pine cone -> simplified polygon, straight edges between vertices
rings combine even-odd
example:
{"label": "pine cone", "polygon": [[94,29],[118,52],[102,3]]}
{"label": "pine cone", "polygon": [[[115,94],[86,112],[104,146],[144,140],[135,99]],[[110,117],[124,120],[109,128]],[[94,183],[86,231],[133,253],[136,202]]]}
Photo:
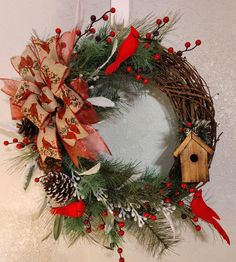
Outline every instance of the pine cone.
{"label": "pine cone", "polygon": [[18,123],[17,126],[19,128],[18,133],[26,137],[27,137],[32,140],[38,133],[38,127],[34,125],[31,121],[26,118],[25,118],[20,122],[22,123]]}
{"label": "pine cone", "polygon": [[53,200],[58,203],[64,203],[68,201],[73,197],[75,190],[74,184],[71,179],[70,177],[63,173],[49,172],[46,176],[42,177],[40,181],[42,184],[48,196]]}

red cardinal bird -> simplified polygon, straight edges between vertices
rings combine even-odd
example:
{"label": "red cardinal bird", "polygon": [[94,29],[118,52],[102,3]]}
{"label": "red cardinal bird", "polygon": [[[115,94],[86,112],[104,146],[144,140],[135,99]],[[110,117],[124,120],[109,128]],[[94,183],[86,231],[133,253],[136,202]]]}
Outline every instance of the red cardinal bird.
{"label": "red cardinal bird", "polygon": [[37,109],[37,103],[33,103],[30,108],[30,110],[29,110],[31,115],[36,118],[39,123],[40,121]]}
{"label": "red cardinal bird", "polygon": [[75,133],[80,134],[81,133],[77,126],[75,124],[71,123],[70,124],[67,118],[65,118],[65,120],[66,124],[70,127],[68,128]]}
{"label": "red cardinal bird", "polygon": [[42,103],[50,104],[52,101],[48,96],[43,93],[42,93],[40,97],[40,99]]}
{"label": "red cardinal bird", "polygon": [[192,211],[196,216],[213,225],[215,228],[226,241],[230,246],[230,240],[227,234],[217,221],[216,219],[220,220],[220,218],[216,213],[216,212],[209,207],[207,206],[202,197],[202,190],[200,189],[195,193],[191,202],[191,205]]}
{"label": "red cardinal bird", "polygon": [[53,147],[53,145],[49,142],[46,140],[45,139],[43,136],[42,142],[43,146],[46,150],[50,149],[48,148],[55,149],[55,147]]}
{"label": "red cardinal bird", "polygon": [[131,27],[130,33],[128,36],[122,43],[118,51],[118,53],[114,63],[113,63],[106,68],[105,74],[108,75],[113,73],[116,71],[117,71],[121,64],[122,63],[134,54],[137,50],[139,45],[139,41],[138,39],[140,35],[138,31],[132,26]]}
{"label": "red cardinal bird", "polygon": [[63,207],[56,207],[51,209],[51,213],[53,214],[57,214],[61,215],[75,218],[83,216],[85,211],[85,206],[82,200],[75,202],[73,202]]}
{"label": "red cardinal bird", "polygon": [[69,132],[71,131],[67,132],[67,134],[62,136],[62,138],[67,139],[73,139],[77,140],[77,138],[74,132]]}

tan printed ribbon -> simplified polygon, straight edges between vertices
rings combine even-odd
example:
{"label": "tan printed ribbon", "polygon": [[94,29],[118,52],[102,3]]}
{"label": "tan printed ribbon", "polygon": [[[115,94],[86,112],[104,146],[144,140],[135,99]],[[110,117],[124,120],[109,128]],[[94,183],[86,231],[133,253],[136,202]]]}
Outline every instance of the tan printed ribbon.
{"label": "tan printed ribbon", "polygon": [[[14,83],[17,88],[15,88],[14,97],[10,100],[13,107],[20,107],[23,115],[39,128],[39,133],[37,139],[37,144],[38,150],[43,161],[48,157],[59,159],[61,158],[58,147],[57,131],[64,143],[73,148],[77,141],[86,137],[88,133],[77,119],[76,115],[83,106],[85,102],[80,95],[74,90],[66,85],[64,81],[69,71],[68,67],[64,63],[58,61],[63,61],[63,57],[58,57],[58,46],[59,42],[56,37],[52,37],[45,42],[38,39],[32,39],[32,44],[28,45],[21,56],[12,58],[12,64],[23,80]],[[5,80],[5,92],[7,93],[7,87],[10,83],[9,80]]]}

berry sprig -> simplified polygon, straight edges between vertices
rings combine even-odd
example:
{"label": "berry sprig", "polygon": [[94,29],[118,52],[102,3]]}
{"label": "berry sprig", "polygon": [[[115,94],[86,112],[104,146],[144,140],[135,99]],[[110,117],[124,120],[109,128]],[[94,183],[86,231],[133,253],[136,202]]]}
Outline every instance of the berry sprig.
{"label": "berry sprig", "polygon": [[83,222],[85,226],[85,230],[87,234],[90,234],[92,232],[92,228],[90,220],[91,219],[91,215],[89,215],[88,218],[83,221]]}
{"label": "berry sprig", "polygon": [[119,254],[120,258],[119,257],[119,262],[125,262],[125,260],[122,256],[123,250],[122,248],[118,247],[117,252]]}
{"label": "berry sprig", "polygon": [[142,68],[138,68],[137,70],[133,70],[131,66],[127,66],[126,71],[128,72],[126,73],[132,74],[134,75],[137,81],[143,81],[143,84],[146,85],[149,83],[149,79],[143,77],[141,74],[143,70]]}
{"label": "berry sprig", "polygon": [[185,50],[180,51],[182,50],[180,50],[176,53],[178,56],[182,56],[184,52],[188,52],[193,50],[197,47],[201,45],[201,43],[202,43],[200,39],[198,39],[195,41],[195,45],[191,48],[189,47],[191,47],[191,43],[190,42],[186,42],[185,45]]}
{"label": "berry sprig", "polygon": [[113,6],[111,9],[105,12],[102,16],[98,18],[94,15],[90,15],[92,16],[90,18],[91,22],[88,27],[84,32],[85,33],[81,33],[80,29],[77,35],[78,36],[76,41],[75,42],[74,46],[76,46],[80,38],[81,38],[85,35],[90,34],[94,34],[96,33],[96,29],[93,26],[94,24],[103,19],[105,21],[107,21],[109,18],[107,14],[111,13],[115,13],[116,11],[116,10]]}
{"label": "berry sprig", "polygon": [[103,38],[100,37],[102,36],[97,35],[95,38],[95,40],[98,42],[105,41],[108,43],[106,44],[111,44],[112,42],[112,38],[115,37],[116,33],[113,31],[112,31],[108,34],[110,35],[108,35]]}
{"label": "berry sprig", "polygon": [[6,146],[13,144],[16,144],[16,148],[19,149],[23,149],[23,148],[31,143],[29,139],[26,137],[21,141],[20,142],[17,138],[13,138],[12,142],[8,141],[7,140],[3,142],[3,145]]}
{"label": "berry sprig", "polygon": [[157,219],[157,215],[155,214],[151,214],[148,212],[144,212],[143,215],[145,218],[150,219],[153,221],[156,221]]}
{"label": "berry sprig", "polygon": [[144,48],[148,48],[150,46],[151,42],[155,41],[157,39],[155,38],[159,36],[159,30],[166,25],[169,21],[169,17],[167,16],[163,18],[163,20],[159,18],[156,20],[157,28],[155,29],[151,32],[146,33],[145,38],[140,38],[140,39],[145,41],[146,42],[144,46]]}

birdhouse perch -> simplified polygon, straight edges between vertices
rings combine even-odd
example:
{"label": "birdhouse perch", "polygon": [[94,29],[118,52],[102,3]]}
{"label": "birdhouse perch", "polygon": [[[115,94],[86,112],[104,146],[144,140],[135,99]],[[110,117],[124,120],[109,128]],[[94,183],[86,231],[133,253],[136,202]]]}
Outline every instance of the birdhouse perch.
{"label": "birdhouse perch", "polygon": [[190,132],[183,142],[180,145],[173,153],[175,157],[180,157],[181,167],[182,178],[182,182],[188,183],[193,182],[205,182],[209,181],[208,155],[209,154],[213,154],[214,150],[212,149],[205,143],[196,135],[192,132]]}

